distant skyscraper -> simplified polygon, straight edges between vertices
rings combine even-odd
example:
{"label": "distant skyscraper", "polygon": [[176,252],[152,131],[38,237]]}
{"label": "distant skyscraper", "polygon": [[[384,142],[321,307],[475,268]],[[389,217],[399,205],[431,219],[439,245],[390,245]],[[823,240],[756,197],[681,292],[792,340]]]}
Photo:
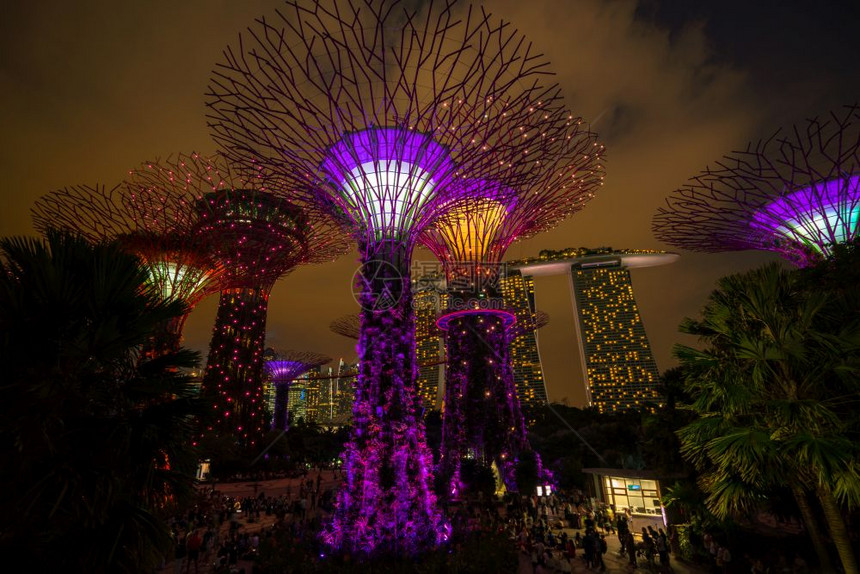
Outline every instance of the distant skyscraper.
{"label": "distant skyscraper", "polygon": [[308,374],[306,373],[293,381],[289,387],[287,403],[288,419],[292,425],[300,419],[307,421],[309,420],[309,410],[308,405],[309,401],[308,382]]}
{"label": "distant skyscraper", "polygon": [[346,424],[351,420],[354,397],[354,392],[355,384],[358,372],[358,367],[357,363],[351,365],[340,359],[337,372],[336,419],[339,424]]}
{"label": "distant skyscraper", "polygon": [[[510,343],[511,362],[514,372],[514,378],[520,403],[527,410],[547,403],[547,395],[542,366],[538,350],[536,331],[528,329]],[[534,284],[532,277],[525,275],[515,269],[508,268],[508,272],[500,279],[501,292],[508,309],[515,313],[518,323],[530,322],[535,309]]]}
{"label": "distant skyscraper", "polygon": [[418,394],[425,409],[440,409],[442,397],[441,390],[444,380],[443,340],[436,324],[440,309],[444,308],[444,295],[445,280],[438,272],[423,275],[413,280],[413,305],[415,310],[416,340],[416,356],[419,367],[418,386]]}
{"label": "distant skyscraper", "polygon": [[655,266],[673,262],[679,257],[675,254],[656,251],[616,251],[609,248],[588,249],[580,248],[557,251],[542,251],[539,257],[510,263],[529,279],[534,276],[564,274],[569,276],[584,381],[586,386],[587,406],[594,406],[601,412],[611,412],[655,402],[659,398],[655,388],[659,375],[634,296],[629,268]]}
{"label": "distant skyscraper", "polygon": [[335,407],[337,399],[337,380],[331,367],[321,368],[315,387],[317,394],[317,409],[315,422],[324,425],[328,425],[332,423],[335,417]]}

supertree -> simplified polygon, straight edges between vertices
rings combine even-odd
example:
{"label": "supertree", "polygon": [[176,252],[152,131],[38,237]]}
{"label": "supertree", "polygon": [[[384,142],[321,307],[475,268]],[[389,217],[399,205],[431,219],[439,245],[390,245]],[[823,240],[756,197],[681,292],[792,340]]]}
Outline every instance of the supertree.
{"label": "supertree", "polygon": [[269,294],[276,281],[300,265],[330,261],[347,251],[346,237],[323,215],[268,192],[260,180],[249,181],[232,172],[224,158],[193,155],[179,154],[166,160],[147,162],[129,174],[130,184],[138,194],[165,196],[166,213],[183,213],[191,222],[190,227],[196,240],[207,246],[222,269],[220,298],[203,381],[203,394],[211,410],[203,434],[233,434],[243,446],[253,446],[270,425],[265,410],[263,357]]}
{"label": "supertree", "polygon": [[278,430],[288,430],[289,422],[287,409],[290,386],[295,379],[307,372],[331,361],[330,357],[318,353],[289,350],[275,352],[277,359],[266,361],[266,367],[272,384],[275,388],[274,410],[272,418],[272,428]]}
{"label": "supertree", "polygon": [[829,254],[832,245],[849,241],[856,237],[860,226],[860,107],[852,105],[787,130],[780,130],[768,139],[726,156],[672,193],[653,219],[653,231],[658,239],[679,247],[696,251],[717,252],[753,249],[777,252],[795,265],[805,266]]}
{"label": "supertree", "polygon": [[330,323],[329,328],[332,332],[351,339],[359,340],[360,328],[360,316],[357,314],[349,314],[337,318]]}
{"label": "supertree", "polygon": [[136,194],[124,184],[108,189],[104,186],[73,186],[52,192],[38,199],[32,210],[34,226],[41,232],[53,229],[76,233],[93,242],[116,241],[127,251],[138,256],[148,271],[150,284],[168,301],[181,301],[186,307],[185,313],[163,325],[152,337],[142,354],[151,358],[178,349],[185,320],[196,305],[208,295],[218,291],[222,268],[206,245],[200,242],[192,230],[188,220],[181,212],[168,209],[169,204],[164,197],[153,194]]}
{"label": "supertree", "polygon": [[419,239],[442,263],[448,286],[448,307],[437,323],[446,333],[447,360],[440,475],[449,486],[445,494],[455,498],[460,491],[460,461],[465,456],[470,456],[497,467],[507,487],[516,491],[515,473],[519,454],[530,449],[515,384],[509,349],[513,337],[507,332],[516,322],[515,314],[506,308],[500,292],[500,281],[504,273],[503,259],[509,246],[516,240],[535,235],[583,208],[602,184],[603,172],[601,161],[603,147],[578,119],[570,123],[564,148],[545,162],[539,177],[516,189],[509,187],[507,176],[497,180],[459,179],[460,193],[422,234]]}
{"label": "supertree", "polygon": [[508,24],[467,6],[459,16],[451,2],[429,2],[417,9],[400,0],[290,1],[271,19],[260,18],[235,48],[228,48],[214,73],[209,92],[210,122],[214,137],[230,158],[265,177],[276,176],[288,194],[328,208],[354,234],[361,256],[361,330],[358,346],[360,364],[351,437],[344,451],[345,480],[325,539],[333,548],[360,554],[383,552],[410,553],[438,544],[446,534],[432,490],[431,455],[425,444],[423,424],[416,415],[414,337],[409,270],[410,258],[417,236],[459,191],[453,184],[464,175],[491,180],[503,170],[513,186],[527,179],[556,148],[565,146],[570,117],[561,104],[558,89],[547,81],[546,61]]}

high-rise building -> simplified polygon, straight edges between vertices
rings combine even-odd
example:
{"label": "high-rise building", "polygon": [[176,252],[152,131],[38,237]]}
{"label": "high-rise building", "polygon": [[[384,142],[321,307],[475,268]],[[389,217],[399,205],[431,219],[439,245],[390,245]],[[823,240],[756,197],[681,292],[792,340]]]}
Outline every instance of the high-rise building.
{"label": "high-rise building", "polygon": [[308,421],[309,410],[308,405],[309,401],[308,382],[308,374],[306,373],[293,381],[289,386],[287,403],[288,419],[292,425],[300,419]]}
{"label": "high-rise building", "polygon": [[636,408],[657,402],[659,397],[655,388],[659,375],[634,295],[629,269],[667,264],[675,261],[679,255],[660,251],[597,249],[578,248],[558,251],[542,251],[539,257],[510,263],[525,277],[565,274],[569,277],[582,370],[588,406],[596,407],[600,412],[612,412],[632,407]]}
{"label": "high-rise building", "polygon": [[[510,343],[511,362],[514,373],[514,378],[520,403],[525,410],[543,405],[548,401],[542,366],[537,343],[537,334],[535,330],[524,329],[521,334]],[[523,274],[519,271],[510,267],[499,279],[502,296],[508,309],[514,312],[519,323],[530,322],[535,311],[534,284],[532,277]]]}
{"label": "high-rise building", "polygon": [[336,414],[336,421],[340,424],[346,424],[351,418],[354,399],[354,392],[358,371],[358,364],[348,364],[341,358],[338,365],[336,379],[336,404],[335,408]]}
{"label": "high-rise building", "polygon": [[444,358],[443,353],[444,343],[436,324],[438,314],[445,304],[444,277],[437,272],[422,275],[412,281],[413,303],[415,311],[416,354],[419,373],[417,382],[418,394],[425,409],[438,409],[441,405],[444,380]]}
{"label": "high-rise building", "polygon": [[315,381],[314,387],[317,396],[316,401],[316,412],[313,420],[319,424],[328,426],[332,423],[335,417],[335,406],[337,399],[337,380],[331,367],[321,368],[318,376]]}

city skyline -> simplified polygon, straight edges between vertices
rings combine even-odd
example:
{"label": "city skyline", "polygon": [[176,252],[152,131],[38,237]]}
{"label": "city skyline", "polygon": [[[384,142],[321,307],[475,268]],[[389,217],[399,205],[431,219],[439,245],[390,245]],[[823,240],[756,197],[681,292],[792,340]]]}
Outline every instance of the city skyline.
{"label": "city skyline", "polygon": [[[598,132],[608,151],[607,184],[589,207],[556,229],[510,248],[509,260],[574,245],[604,245],[670,249],[652,237],[649,223],[656,206],[702,166],[776,129],[857,99],[857,82],[837,51],[843,17],[833,18],[833,8],[799,8],[771,11],[759,6],[733,16],[740,3],[723,3],[722,8],[683,8],[667,2],[580,3],[575,11],[561,1],[541,2],[537,8],[521,9],[511,0],[484,2],[489,10],[514,22],[554,64],[567,100]],[[97,1],[78,5],[13,3],[6,25],[2,82],[7,130],[3,155],[8,176],[0,225],[3,235],[33,234],[28,211],[36,197],[68,185],[116,184],[144,157],[166,156],[172,150],[214,151],[205,124],[202,93],[225,41],[260,14],[270,13],[280,2],[250,2],[245,5],[189,3],[167,20],[154,19],[145,6],[123,8]],[[349,292],[358,254],[350,253],[333,264],[299,270],[275,286],[267,345],[307,348],[337,357],[354,357],[353,343],[327,331],[330,320],[358,309]],[[773,255],[753,253],[706,255],[683,252],[672,269],[634,271],[632,278],[660,371],[672,366],[671,346],[683,338],[676,331],[682,317],[695,315],[718,277],[776,259]],[[564,379],[571,366],[564,360],[571,333],[556,319],[540,333],[549,398],[556,401],[572,394]],[[184,344],[206,354],[218,299],[210,296],[189,317]],[[538,307],[556,318],[570,301],[557,278],[538,279]],[[564,26],[567,19],[593,22],[600,35],[577,39],[544,31]],[[637,84],[638,68],[647,70],[651,80]],[[828,65],[813,65],[827,49]],[[812,41],[797,39],[811,26]],[[414,258],[433,260],[423,249]],[[770,45],[774,53],[754,48]],[[729,47],[732,32],[738,41]]]}

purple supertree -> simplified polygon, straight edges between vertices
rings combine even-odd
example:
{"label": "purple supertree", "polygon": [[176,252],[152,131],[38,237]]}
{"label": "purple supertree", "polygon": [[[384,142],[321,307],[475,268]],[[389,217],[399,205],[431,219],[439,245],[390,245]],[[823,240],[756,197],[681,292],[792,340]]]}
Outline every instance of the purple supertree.
{"label": "purple supertree", "polygon": [[514,314],[506,308],[499,289],[504,272],[503,257],[512,242],[550,228],[566,217],[582,209],[603,182],[603,168],[601,162],[603,151],[594,134],[583,128],[581,120],[570,118],[567,123],[569,132],[563,146],[537,171],[534,179],[513,190],[508,184],[509,178],[500,178],[506,184],[480,179],[463,179],[458,182],[461,192],[423,233],[420,240],[441,261],[446,276],[448,309],[437,323],[446,333],[447,362],[440,475],[447,485],[446,494],[456,498],[461,489],[460,472],[461,459],[468,456],[496,466],[507,488],[516,491],[515,472],[519,454],[530,448],[516,390],[509,349],[512,338],[506,331],[516,323]]}
{"label": "purple supertree", "polygon": [[220,158],[180,154],[167,160],[147,162],[129,173],[131,187],[139,197],[164,196],[165,213],[181,213],[191,222],[189,226],[197,240],[208,247],[223,270],[220,283],[221,291],[202,388],[210,415],[203,434],[233,434],[244,446],[252,446],[269,427],[264,391],[263,357],[269,294],[276,281],[300,265],[330,261],[347,251],[346,236],[323,215],[268,192],[258,180],[248,181],[231,172],[228,163]]}
{"label": "purple supertree", "polygon": [[768,139],[726,156],[670,195],[666,206],[659,209],[653,220],[653,230],[657,239],[685,249],[710,252],[731,251],[752,249],[774,251],[798,266],[805,266],[829,254],[832,245],[850,241],[857,236],[860,225],[860,107],[853,105],[823,117],[809,120],[803,125],[779,131]]}
{"label": "purple supertree", "polygon": [[187,219],[179,212],[169,210],[163,197],[154,195],[138,196],[124,184],[109,189],[99,186],[80,185],[57,190],[40,198],[31,211],[35,229],[45,232],[51,228],[79,234],[91,242],[116,241],[127,251],[138,256],[148,272],[150,284],[168,301],[181,301],[186,306],[186,312],[161,326],[142,351],[143,356],[150,358],[179,349],[184,322],[197,303],[220,288],[220,278],[223,270],[215,259],[211,250],[196,237]]}
{"label": "purple supertree", "polygon": [[417,236],[459,191],[454,184],[465,175],[490,180],[504,172],[512,186],[529,179],[554,147],[563,146],[570,116],[563,109],[556,86],[546,83],[545,62],[512,26],[466,6],[459,17],[450,2],[428,3],[417,10],[401,0],[319,0],[307,3],[290,0],[273,19],[260,19],[235,48],[227,48],[209,89],[212,133],[230,158],[266,178],[274,176],[285,194],[322,205],[338,217],[357,240],[361,257],[361,330],[358,346],[360,365],[351,435],[344,452],[345,479],[325,541],[335,548],[354,553],[413,553],[436,545],[447,535],[432,490],[431,455],[425,443],[423,423],[417,415],[415,346],[409,266]]}
{"label": "purple supertree", "polygon": [[331,361],[330,357],[318,353],[289,350],[275,351],[275,359],[266,361],[266,368],[269,374],[271,384],[274,386],[274,410],[272,414],[272,429],[279,430],[285,430],[289,429],[288,404],[288,399],[290,387],[293,381],[305,373]]}

